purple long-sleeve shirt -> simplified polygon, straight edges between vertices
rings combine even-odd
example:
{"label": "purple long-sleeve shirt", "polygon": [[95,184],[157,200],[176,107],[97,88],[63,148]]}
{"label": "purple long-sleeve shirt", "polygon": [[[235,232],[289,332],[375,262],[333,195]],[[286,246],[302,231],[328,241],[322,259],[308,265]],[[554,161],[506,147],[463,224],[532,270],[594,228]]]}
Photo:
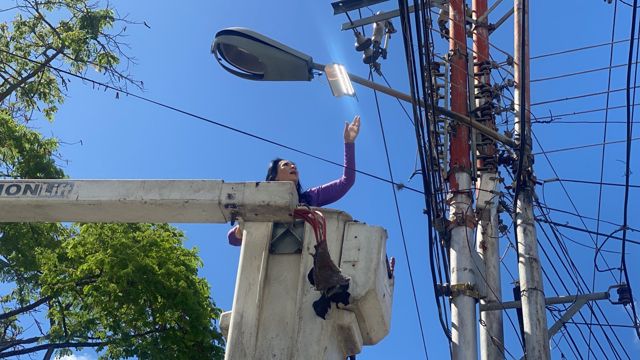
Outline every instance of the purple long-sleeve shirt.
{"label": "purple long-sleeve shirt", "polygon": [[[355,166],[355,143],[345,143],[344,160],[344,167],[342,177],[326,184],[311,188],[302,193],[299,200],[309,206],[321,207],[332,203],[343,197],[354,184],[356,175]],[[235,236],[235,227],[228,232],[228,239],[230,244],[236,246],[240,246],[242,239]]]}

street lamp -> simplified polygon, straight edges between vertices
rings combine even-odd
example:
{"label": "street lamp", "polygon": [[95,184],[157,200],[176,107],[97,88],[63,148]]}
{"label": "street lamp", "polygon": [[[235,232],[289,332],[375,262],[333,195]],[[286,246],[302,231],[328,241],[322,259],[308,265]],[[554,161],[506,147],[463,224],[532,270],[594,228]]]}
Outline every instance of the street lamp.
{"label": "street lamp", "polygon": [[309,81],[314,77],[313,70],[323,71],[327,76],[332,92],[335,96],[353,96],[355,93],[348,74],[343,66],[336,64],[322,65],[314,63],[312,57],[289,47],[265,36],[245,28],[229,28],[218,32],[212,45],[211,50],[217,60],[224,69],[237,76],[247,79],[261,81]]}
{"label": "street lamp", "polygon": [[311,57],[265,36],[244,28],[229,28],[218,32],[210,50],[224,69],[235,75],[246,79],[268,81],[310,81],[313,77],[313,61]]}
{"label": "street lamp", "polygon": [[222,67],[229,72],[235,75],[246,79],[262,81],[309,81],[314,77],[313,70],[321,71],[327,74],[332,91],[336,96],[347,95],[354,95],[351,80],[366,87],[374,89],[409,102],[413,102],[411,96],[380,85],[349,73],[341,66],[334,64],[325,65],[314,63],[312,57],[256,32],[245,28],[234,27],[222,30],[217,33],[210,50]]}

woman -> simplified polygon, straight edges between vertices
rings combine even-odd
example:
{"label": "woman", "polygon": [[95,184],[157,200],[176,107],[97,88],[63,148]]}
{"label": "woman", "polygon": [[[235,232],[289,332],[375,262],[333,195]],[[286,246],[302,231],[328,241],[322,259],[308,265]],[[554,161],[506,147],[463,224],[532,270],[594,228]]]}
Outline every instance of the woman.
{"label": "woman", "polygon": [[[270,164],[266,178],[266,181],[290,181],[295,183],[300,203],[305,205],[319,207],[333,203],[343,197],[354,184],[356,175],[355,168],[355,140],[358,136],[360,125],[360,116],[356,115],[351,123],[346,122],[344,132],[345,151],[344,168],[342,177],[329,183],[303,191],[299,181],[299,176],[296,165],[291,161],[278,158],[273,160]],[[240,226],[236,226],[228,232],[228,239],[230,244],[236,246],[241,246],[242,230]]]}

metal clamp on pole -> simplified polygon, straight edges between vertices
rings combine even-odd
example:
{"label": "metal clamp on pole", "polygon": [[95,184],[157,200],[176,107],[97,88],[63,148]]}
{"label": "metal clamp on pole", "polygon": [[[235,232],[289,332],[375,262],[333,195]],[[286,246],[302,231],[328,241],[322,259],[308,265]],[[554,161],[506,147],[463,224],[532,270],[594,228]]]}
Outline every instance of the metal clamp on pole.
{"label": "metal clamp on pole", "polygon": [[620,304],[625,306],[630,304],[632,300],[631,295],[631,291],[627,283],[621,283],[621,284],[610,286],[608,290],[608,294],[612,289],[616,289],[616,291],[618,295],[618,299],[617,301],[613,301],[609,298],[610,302],[613,304]]}
{"label": "metal clamp on pole", "polygon": [[461,284],[454,284],[450,285],[450,292],[449,296],[454,297],[458,295],[465,295],[476,299],[480,299],[481,295],[474,285],[470,283],[463,283]]}

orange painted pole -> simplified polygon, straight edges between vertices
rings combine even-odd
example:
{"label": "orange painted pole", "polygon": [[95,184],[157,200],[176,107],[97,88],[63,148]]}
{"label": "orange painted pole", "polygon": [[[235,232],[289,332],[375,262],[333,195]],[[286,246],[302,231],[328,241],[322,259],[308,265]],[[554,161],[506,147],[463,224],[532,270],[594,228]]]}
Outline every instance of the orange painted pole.
{"label": "orange painted pole", "polygon": [[[484,263],[485,269],[484,277],[481,281],[485,281],[488,289],[486,298],[481,300],[481,304],[494,304],[502,302],[501,289],[500,260],[498,226],[498,197],[494,195],[498,186],[497,155],[495,141],[478,132],[476,143],[476,153],[478,174],[476,198],[476,205],[478,216],[478,229],[476,233],[476,250]],[[491,71],[491,61],[489,53],[488,8],[487,0],[472,0],[472,17],[475,22],[473,32],[474,75],[476,120],[491,129],[496,130],[494,110],[492,104]],[[501,311],[486,311],[480,313],[480,359],[485,360],[497,360],[504,359],[504,342],[503,315]]]}
{"label": "orange painted pole", "polygon": [[[477,337],[475,269],[471,252],[473,248],[475,220],[472,207],[471,180],[471,167],[469,137],[470,127],[454,121],[450,136],[450,160],[448,178],[450,193],[448,198],[450,207],[450,261],[452,341],[452,359],[477,359]],[[450,0],[449,5],[449,21],[450,37],[449,56],[450,62],[451,108],[453,112],[468,116],[468,68],[465,21],[465,2],[461,0]]]}

